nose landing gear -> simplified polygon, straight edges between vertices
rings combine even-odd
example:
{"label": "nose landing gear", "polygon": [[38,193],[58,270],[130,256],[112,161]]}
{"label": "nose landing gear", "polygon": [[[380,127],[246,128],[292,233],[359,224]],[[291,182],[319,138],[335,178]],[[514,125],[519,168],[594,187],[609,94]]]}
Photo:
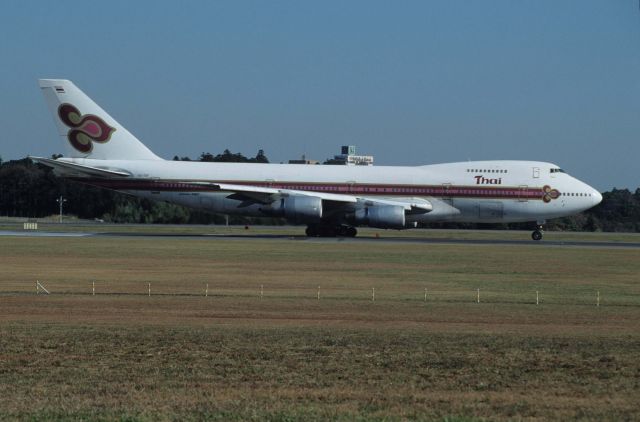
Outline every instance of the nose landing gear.
{"label": "nose landing gear", "polygon": [[543,237],[543,227],[544,221],[540,222],[541,221],[537,222],[538,226],[532,233],[531,236],[534,241],[540,241]]}

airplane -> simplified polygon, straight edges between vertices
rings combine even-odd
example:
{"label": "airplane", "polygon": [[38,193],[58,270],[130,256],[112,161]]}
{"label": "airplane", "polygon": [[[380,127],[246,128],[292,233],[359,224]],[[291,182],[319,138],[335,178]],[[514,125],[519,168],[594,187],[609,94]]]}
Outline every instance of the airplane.
{"label": "airplane", "polygon": [[56,159],[29,157],[34,161],[54,169],[56,174],[71,180],[136,196],[222,214],[264,217],[282,217],[293,223],[306,225],[306,236],[356,237],[358,226],[400,230],[417,227],[420,223],[443,222],[505,223],[514,222],[533,222],[537,224],[531,236],[534,241],[542,240],[545,220],[576,214],[600,203],[603,197],[596,189],[571,176],[556,164],[533,161],[474,161],[417,166],[374,166],[191,162],[162,160],[70,81],[61,79],[39,79],[39,85],[66,147],[67,156]]}

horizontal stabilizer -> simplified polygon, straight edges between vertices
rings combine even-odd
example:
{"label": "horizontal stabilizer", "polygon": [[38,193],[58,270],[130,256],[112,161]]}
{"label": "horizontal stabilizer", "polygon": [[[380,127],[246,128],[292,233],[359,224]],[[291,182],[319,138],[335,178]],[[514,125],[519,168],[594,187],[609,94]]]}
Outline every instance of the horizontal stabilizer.
{"label": "horizontal stabilizer", "polygon": [[103,177],[107,178],[112,177],[131,177],[130,173],[124,171],[100,168],[78,164],[66,161],[57,160],[39,157],[28,157],[33,161],[52,168],[59,174],[66,176],[89,177],[87,176],[96,177]]}

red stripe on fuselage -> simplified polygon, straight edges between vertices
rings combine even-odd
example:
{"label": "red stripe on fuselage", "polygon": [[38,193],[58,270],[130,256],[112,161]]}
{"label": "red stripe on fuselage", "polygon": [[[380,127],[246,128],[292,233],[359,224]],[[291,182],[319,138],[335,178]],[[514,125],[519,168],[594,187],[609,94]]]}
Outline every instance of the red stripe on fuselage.
{"label": "red stripe on fuselage", "polygon": [[[365,196],[428,196],[450,198],[487,198],[510,199],[542,199],[544,195],[542,188],[528,187],[466,186],[444,185],[390,185],[368,184],[328,183],[273,182],[237,181],[205,181],[209,183],[231,184],[247,186],[266,187],[277,189],[282,189]],[[114,190],[131,190],[181,192],[219,192],[210,186],[193,183],[181,181],[134,179],[100,179],[70,178],[76,181]]]}

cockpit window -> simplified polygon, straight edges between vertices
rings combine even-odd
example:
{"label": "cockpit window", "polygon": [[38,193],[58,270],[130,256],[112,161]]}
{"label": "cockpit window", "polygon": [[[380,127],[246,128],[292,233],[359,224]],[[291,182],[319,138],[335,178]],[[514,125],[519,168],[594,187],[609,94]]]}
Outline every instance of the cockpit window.
{"label": "cockpit window", "polygon": [[550,173],[566,173],[563,169],[557,168],[551,168],[550,171]]}

